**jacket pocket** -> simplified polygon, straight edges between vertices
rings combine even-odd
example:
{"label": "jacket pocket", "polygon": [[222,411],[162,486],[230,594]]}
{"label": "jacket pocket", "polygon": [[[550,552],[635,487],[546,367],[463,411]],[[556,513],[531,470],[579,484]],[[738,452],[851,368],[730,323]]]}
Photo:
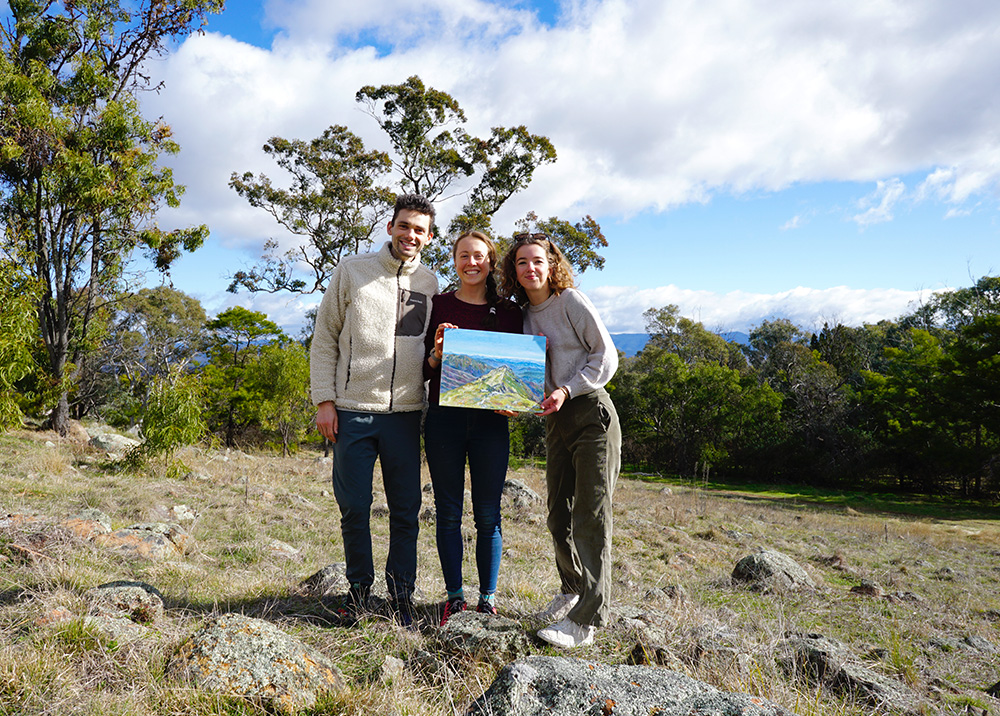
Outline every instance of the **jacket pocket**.
{"label": "jacket pocket", "polygon": [[399,289],[399,295],[397,317],[396,336],[418,336],[423,335],[428,311],[428,299],[425,294],[404,289]]}

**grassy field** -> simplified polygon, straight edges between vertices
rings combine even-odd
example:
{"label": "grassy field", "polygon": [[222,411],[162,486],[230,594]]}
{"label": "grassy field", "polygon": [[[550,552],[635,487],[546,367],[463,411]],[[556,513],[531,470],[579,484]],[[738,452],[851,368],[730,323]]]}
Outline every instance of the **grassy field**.
{"label": "grassy field", "polygon": [[[253,704],[196,692],[165,677],[165,660],[206,615],[232,610],[267,619],[331,657],[351,684],[348,694],[324,699],[313,714],[459,714],[492,683],[496,669],[484,663],[456,662],[442,683],[409,671],[388,681],[381,671],[387,654],[406,660],[433,648],[433,615],[445,592],[434,545],[433,513],[428,495],[421,529],[417,602],[428,627],[416,632],[376,619],[351,629],[330,626],[331,601],[302,597],[297,587],[308,575],[343,558],[329,463],[310,453],[290,458],[193,448],[178,455],[188,469],[173,472],[158,464],[137,475],[115,474],[91,448],[38,431],[0,434],[0,514],[31,513],[59,520],[93,507],[109,515],[115,528],[153,520],[162,508],[185,504],[198,518],[187,526],[196,544],[191,554],[164,561],[128,560],[59,531],[41,537],[0,528],[0,714],[113,714],[143,716],[259,713]],[[954,647],[967,637],[981,637],[1000,647],[1000,522],[996,511],[878,496],[758,487],[735,490],[722,485],[671,484],[623,475],[616,490],[614,568],[616,613],[643,611],[658,615],[673,668],[721,688],[763,696],[802,715],[872,714],[871,706],[790,679],[774,661],[775,649],[787,632],[816,632],[842,641],[868,666],[903,683],[925,698],[927,714],[1000,713],[1000,702],[983,691],[1000,679],[1000,656]],[[503,561],[497,600],[501,614],[532,626],[528,616],[546,603],[558,586],[542,506],[505,509]],[[167,612],[148,638],[120,644],[86,626],[85,590],[113,580],[139,580],[155,586],[165,596]],[[820,587],[814,592],[762,595],[731,586],[729,576],[737,560],[763,546],[795,558]],[[574,654],[609,664],[625,663],[638,638],[633,629],[617,621],[599,632],[596,644]],[[523,465],[510,474],[544,496],[543,470],[537,465]],[[849,590],[865,581],[912,599],[860,597]],[[377,564],[384,563],[388,518],[373,517]],[[706,632],[727,646],[706,659],[703,647]],[[476,593],[470,541],[465,569],[468,592]],[[56,609],[68,610],[75,618],[46,626],[44,619]],[[283,557],[273,549],[276,539],[299,553]],[[557,653],[536,641],[535,654]]]}

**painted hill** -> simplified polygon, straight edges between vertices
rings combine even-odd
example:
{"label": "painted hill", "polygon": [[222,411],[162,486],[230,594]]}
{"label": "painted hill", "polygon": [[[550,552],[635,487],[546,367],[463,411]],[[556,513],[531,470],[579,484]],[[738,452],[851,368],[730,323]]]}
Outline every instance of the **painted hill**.
{"label": "painted hill", "polygon": [[525,412],[536,410],[540,398],[506,366],[500,366],[464,385],[446,390],[442,385],[441,405],[475,406],[490,409],[509,409]]}

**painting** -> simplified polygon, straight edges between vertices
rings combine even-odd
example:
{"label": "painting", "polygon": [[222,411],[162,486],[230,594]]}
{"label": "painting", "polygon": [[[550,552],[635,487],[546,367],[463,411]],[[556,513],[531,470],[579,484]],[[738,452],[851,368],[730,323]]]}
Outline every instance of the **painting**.
{"label": "painting", "polygon": [[544,396],[546,338],[538,336],[456,328],[445,329],[439,405],[444,406],[532,412],[539,410],[539,404]]}

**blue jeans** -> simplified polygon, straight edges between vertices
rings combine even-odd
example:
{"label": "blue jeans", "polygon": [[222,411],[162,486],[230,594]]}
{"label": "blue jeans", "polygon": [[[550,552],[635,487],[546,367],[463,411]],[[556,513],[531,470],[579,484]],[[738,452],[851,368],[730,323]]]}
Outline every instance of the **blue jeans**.
{"label": "blue jeans", "polygon": [[420,483],[420,412],[378,413],[338,410],[338,435],[333,447],[333,488],[341,513],[341,528],[349,583],[371,587],[374,580],[374,572],[370,520],[374,462],[379,459],[390,516],[389,548],[385,572],[388,593],[391,599],[408,599],[414,591],[416,578],[418,521],[421,500]]}
{"label": "blue jeans", "polygon": [[464,496],[466,460],[469,466],[474,520],[477,534],[476,553],[480,594],[492,594],[496,590],[502,547],[501,516],[500,502],[507,471],[509,452],[508,419],[489,410],[432,406],[428,410],[425,422],[425,451],[433,485],[436,510],[436,537],[438,551],[447,590],[454,593],[463,586],[462,568],[463,546],[461,531]]}

